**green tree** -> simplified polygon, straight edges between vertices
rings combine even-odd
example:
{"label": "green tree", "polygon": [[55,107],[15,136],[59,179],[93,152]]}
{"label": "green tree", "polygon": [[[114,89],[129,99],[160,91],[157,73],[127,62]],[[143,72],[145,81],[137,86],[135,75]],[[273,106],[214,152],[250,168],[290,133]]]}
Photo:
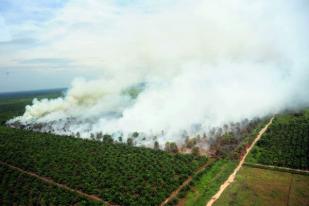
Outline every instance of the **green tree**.
{"label": "green tree", "polygon": [[103,135],[102,132],[100,132],[96,134],[96,138],[99,142],[100,141],[103,139]]}
{"label": "green tree", "polygon": [[111,135],[105,134],[103,137],[103,142],[106,143],[112,144],[113,143],[113,139]]}
{"label": "green tree", "polygon": [[200,152],[199,147],[195,146],[194,148],[193,146],[191,153],[193,154],[191,155],[198,156],[200,155]]}
{"label": "green tree", "polygon": [[159,150],[160,148],[158,141],[155,141],[154,144],[154,148],[155,150]]}
{"label": "green tree", "polygon": [[128,138],[127,140],[127,144],[131,146],[133,146],[133,139],[132,138]]}
{"label": "green tree", "polygon": [[177,153],[178,152],[178,148],[176,143],[175,142],[171,142],[170,145],[170,151],[173,153]]}

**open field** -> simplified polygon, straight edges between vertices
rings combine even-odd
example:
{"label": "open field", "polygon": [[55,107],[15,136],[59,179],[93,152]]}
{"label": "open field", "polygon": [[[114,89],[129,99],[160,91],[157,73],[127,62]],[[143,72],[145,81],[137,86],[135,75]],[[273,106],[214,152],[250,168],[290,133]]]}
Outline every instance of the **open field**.
{"label": "open field", "polygon": [[309,205],[309,179],[308,172],[299,169],[308,170],[309,151],[309,146],[308,142],[309,138],[309,114],[307,109],[301,113],[287,113],[277,115],[270,127],[257,143],[246,160],[247,164],[240,171],[236,177],[236,181],[231,184],[214,205],[222,206],[227,205],[243,206],[252,205],[274,205],[278,206],[293,205],[297,206]]}
{"label": "open field", "polygon": [[300,175],[270,170],[244,166],[238,174],[234,183],[223,193],[221,197],[214,205],[217,206],[262,206],[266,205],[287,206],[304,206],[309,205],[309,176]]}
{"label": "open field", "polygon": [[207,201],[214,195],[221,185],[234,169],[236,166],[236,161],[224,160],[220,160],[216,162],[210,167],[211,168],[206,169],[206,172],[202,174],[202,176],[191,184],[191,188],[189,193],[179,201],[179,206],[204,206]]}
{"label": "open field", "polygon": [[206,173],[199,174],[199,178],[197,178],[193,181],[190,188],[190,193],[187,195],[182,195],[178,198],[182,198],[178,205],[205,205],[208,201],[208,205],[213,203],[208,200],[216,201],[219,197],[221,193],[220,191],[224,191],[224,188],[234,179],[237,172],[243,163],[248,153],[256,142],[267,129],[267,128],[272,122],[273,118],[271,118],[266,125],[265,119],[256,124],[254,128],[248,131],[243,136],[240,141],[240,144],[235,148],[231,150],[227,154],[225,159],[222,159],[214,163],[211,168],[207,168]]}

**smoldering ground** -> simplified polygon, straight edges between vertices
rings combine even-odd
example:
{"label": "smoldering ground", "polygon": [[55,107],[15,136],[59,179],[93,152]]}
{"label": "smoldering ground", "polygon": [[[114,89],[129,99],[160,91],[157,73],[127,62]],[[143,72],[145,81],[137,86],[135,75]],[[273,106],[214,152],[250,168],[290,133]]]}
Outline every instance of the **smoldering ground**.
{"label": "smoldering ground", "polygon": [[[124,140],[134,132],[140,132],[140,144],[151,144],[155,136],[160,143],[168,141],[183,142],[183,134],[196,135],[209,132],[212,127],[220,127],[227,123],[234,122],[261,117],[284,110],[307,106],[309,101],[309,79],[308,64],[309,44],[307,27],[309,10],[308,2],[300,0],[295,1],[279,0],[272,1],[220,0],[203,0],[191,1],[182,1],[143,1],[129,6],[119,5],[112,1],[72,1],[65,6],[44,29],[50,34],[44,38],[52,42],[50,48],[69,58],[74,59],[86,68],[95,64],[101,72],[102,76],[95,80],[85,80],[81,78],[74,81],[65,96],[56,99],[34,100],[32,105],[27,106],[24,115],[11,120],[9,124],[17,123],[30,128],[36,127],[42,131],[49,131],[59,134],[78,134],[83,137],[90,137],[91,133],[109,133],[116,137],[123,136]],[[45,48],[38,48],[36,52],[50,52]],[[69,29],[77,25],[79,33]],[[59,37],[59,28],[64,35]]]}

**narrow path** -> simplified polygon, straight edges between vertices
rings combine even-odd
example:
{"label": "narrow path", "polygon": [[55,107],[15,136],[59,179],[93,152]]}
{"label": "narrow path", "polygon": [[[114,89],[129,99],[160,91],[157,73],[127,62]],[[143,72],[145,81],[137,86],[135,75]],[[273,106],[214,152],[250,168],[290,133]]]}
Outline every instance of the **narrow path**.
{"label": "narrow path", "polygon": [[293,174],[291,174],[291,176],[289,188],[287,198],[287,206],[289,206],[290,198],[291,189],[293,181]]}
{"label": "narrow path", "polygon": [[[160,206],[164,206],[165,205],[171,200],[178,195],[179,192],[186,186],[191,182],[192,178],[193,175],[192,175],[188,177],[176,190],[171,193],[169,197],[164,200],[160,205]],[[213,161],[214,160],[208,160],[207,163],[206,163],[203,165],[197,170],[196,170],[194,174],[196,174],[200,172],[210,165]]]}
{"label": "narrow path", "polygon": [[263,169],[267,169],[283,172],[287,172],[295,174],[308,175],[309,175],[309,170],[297,169],[290,168],[286,167],[282,167],[270,165],[266,165],[255,163],[246,163],[248,162],[244,163],[244,165],[251,167],[259,168]]}
{"label": "narrow path", "polygon": [[238,165],[233,172],[228,178],[220,187],[219,191],[210,199],[206,205],[207,206],[212,206],[215,202],[221,195],[224,191],[235,179],[235,177],[238,172],[242,166],[247,156],[256,143],[266,131],[267,129],[271,124],[274,118],[273,116],[270,121],[268,123],[259,133],[255,139],[252,143],[250,147],[247,149],[245,154],[241,159]]}
{"label": "narrow path", "polygon": [[2,161],[0,161],[0,165],[1,164],[10,168],[14,170],[18,171],[22,173],[36,178],[48,184],[53,185],[55,186],[71,192],[75,193],[80,196],[87,198],[89,200],[93,201],[97,201],[109,206],[111,206],[113,205],[109,203],[98,197],[94,195],[90,195],[83,192],[82,191],[73,189],[63,184],[58,183],[48,178],[40,176],[35,173],[27,171],[24,170],[20,168],[7,163]]}

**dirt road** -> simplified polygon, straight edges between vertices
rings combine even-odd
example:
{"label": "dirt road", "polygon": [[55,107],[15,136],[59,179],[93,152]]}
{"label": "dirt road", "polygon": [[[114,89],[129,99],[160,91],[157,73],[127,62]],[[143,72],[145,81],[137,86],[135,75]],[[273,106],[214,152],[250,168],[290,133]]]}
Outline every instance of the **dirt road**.
{"label": "dirt road", "polygon": [[58,183],[48,178],[40,176],[35,173],[27,171],[24,170],[20,168],[4,162],[0,161],[0,164],[22,173],[36,178],[48,184],[56,186],[63,189],[77,194],[78,195],[86,198],[93,201],[97,201],[105,204],[106,205],[110,206],[113,205],[109,203],[94,195],[90,195],[83,192],[82,191],[73,189],[63,184]]}
{"label": "dirt road", "polygon": [[271,165],[266,165],[255,163],[248,163],[246,162],[244,163],[246,166],[259,168],[264,169],[269,169],[278,171],[287,172],[295,174],[300,174],[309,175],[309,170],[295,169],[286,167],[282,167]]}
{"label": "dirt road", "polygon": [[273,116],[270,121],[268,123],[259,133],[255,139],[252,143],[250,147],[246,150],[246,152],[242,158],[241,159],[238,165],[233,172],[228,178],[220,187],[219,191],[214,195],[206,205],[207,206],[212,206],[215,202],[221,195],[228,186],[235,180],[235,176],[242,166],[245,160],[245,159],[256,143],[266,131],[267,129],[271,124],[274,118]]}
{"label": "dirt road", "polygon": [[[172,192],[170,196],[163,201],[160,205],[160,206],[164,206],[165,205],[172,199],[177,196],[177,195],[181,190],[183,188],[191,182],[192,178],[193,175],[192,175],[188,177],[176,190]],[[196,174],[200,172],[210,165],[213,161],[209,160],[208,160],[206,164],[202,165],[199,169],[195,171],[195,175]]]}

